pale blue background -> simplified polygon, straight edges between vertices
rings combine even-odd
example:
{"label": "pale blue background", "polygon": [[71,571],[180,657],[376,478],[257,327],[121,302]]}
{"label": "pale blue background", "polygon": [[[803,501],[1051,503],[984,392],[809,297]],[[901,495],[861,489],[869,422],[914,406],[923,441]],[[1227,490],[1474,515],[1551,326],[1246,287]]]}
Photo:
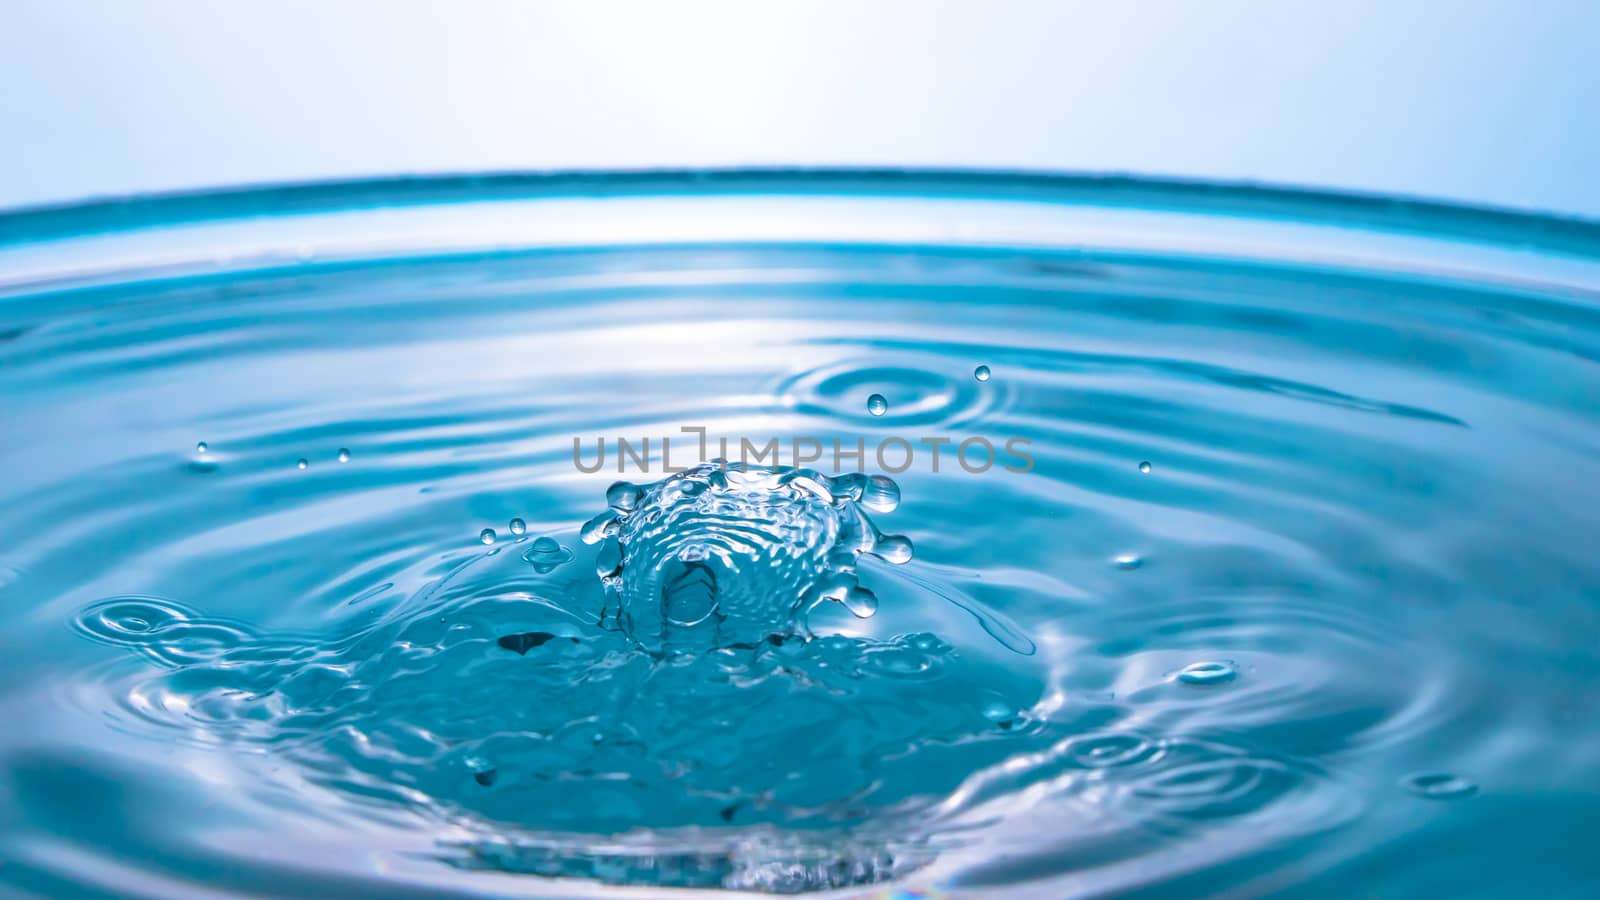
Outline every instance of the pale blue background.
{"label": "pale blue background", "polygon": [[214,3],[5,0],[0,9],[0,206],[237,183],[396,173],[518,168],[820,164],[941,165],[1129,172],[1264,181],[1422,195],[1600,217],[1600,0],[1450,0],[990,2],[463,3],[329,2]]}

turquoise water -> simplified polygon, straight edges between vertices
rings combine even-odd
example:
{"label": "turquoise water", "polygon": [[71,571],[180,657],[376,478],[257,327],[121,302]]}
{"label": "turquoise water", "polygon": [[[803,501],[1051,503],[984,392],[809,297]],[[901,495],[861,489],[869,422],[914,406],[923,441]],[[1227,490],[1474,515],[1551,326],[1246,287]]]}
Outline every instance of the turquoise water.
{"label": "turquoise water", "polygon": [[[460,178],[317,185],[103,203],[0,215],[0,785],[0,886],[37,896],[578,896],[693,888],[877,896],[1592,896],[1600,871],[1584,837],[1600,813],[1600,477],[1600,225],[1404,201],[1186,183],[965,174],[775,173]],[[774,440],[780,458],[667,471],[722,457]],[[794,472],[797,437],[818,449]]]}

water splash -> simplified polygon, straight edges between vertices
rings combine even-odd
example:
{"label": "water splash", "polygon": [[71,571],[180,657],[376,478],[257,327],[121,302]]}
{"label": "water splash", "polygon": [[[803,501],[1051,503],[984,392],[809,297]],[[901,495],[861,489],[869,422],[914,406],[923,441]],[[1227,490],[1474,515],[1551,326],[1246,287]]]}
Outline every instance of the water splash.
{"label": "water splash", "polygon": [[[821,185],[833,214],[820,216],[815,182],[681,178],[632,201],[608,178],[557,187],[498,181],[330,187],[44,211],[9,219],[10,285],[0,328],[0,397],[20,442],[0,439],[0,564],[7,666],[6,794],[18,826],[0,837],[5,872],[52,896],[169,885],[247,893],[507,889],[508,878],[438,870],[437,863],[627,883],[791,890],[869,882],[935,853],[938,864],[894,886],[907,893],[1192,895],[1313,883],[1338,895],[1404,895],[1521,872],[1539,893],[1572,893],[1594,873],[1561,836],[1582,831],[1595,741],[1584,689],[1593,673],[1594,491],[1578,478],[1597,446],[1589,385],[1600,341],[1593,299],[1600,235],[1593,224],[1368,199],[1107,181],[950,182],[896,173]],[[895,515],[923,551],[910,566],[860,565],[882,608],[868,620],[831,601],[809,609],[794,636],[691,653],[650,653],[596,622],[609,591],[595,575],[598,550],[550,527],[596,502],[561,450],[574,434],[656,433],[647,424],[702,422],[722,433],[870,436],[889,422],[864,409],[882,391],[899,434],[1030,438],[1039,466],[1026,477],[904,477],[920,501]],[[565,209],[629,221],[641,240],[557,248],[507,222],[563,223]],[[1186,663],[1236,659],[1235,680],[1202,688],[1173,677]],[[280,236],[349,249],[286,268]],[[688,601],[723,586],[688,566],[672,580]],[[711,241],[682,245],[681,221],[712,222]],[[84,441],[84,420],[126,424],[106,441]],[[527,545],[505,552],[511,514],[527,517]],[[64,629],[66,614],[101,596],[116,599]],[[757,241],[751,222],[782,223],[781,244]],[[461,253],[408,255],[432,234]],[[327,467],[340,443],[362,447],[363,460]],[[1447,799],[1460,775],[1481,787],[1477,799]],[[1132,550],[1148,562],[1122,572],[1110,560]],[[264,248],[214,266],[212,250]],[[1506,627],[1507,597],[1529,611]],[[221,821],[238,840],[206,841]]]}
{"label": "water splash", "polygon": [[908,537],[880,533],[862,508],[891,512],[898,505],[899,489],[888,477],[850,473],[833,478],[809,469],[783,469],[710,462],[645,487],[620,482],[607,491],[610,508],[583,526],[583,541],[600,545],[596,569],[615,601],[614,620],[623,633],[652,652],[699,650],[753,642],[797,630],[808,607],[832,600],[863,619],[877,612],[877,596],[859,584],[855,562],[864,553],[898,565],[911,560],[913,549]]}

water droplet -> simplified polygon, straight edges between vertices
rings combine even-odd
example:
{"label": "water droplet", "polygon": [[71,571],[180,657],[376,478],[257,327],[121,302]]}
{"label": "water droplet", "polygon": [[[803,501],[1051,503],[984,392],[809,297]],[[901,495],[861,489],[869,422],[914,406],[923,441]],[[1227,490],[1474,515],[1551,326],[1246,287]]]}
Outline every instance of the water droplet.
{"label": "water droplet", "polygon": [[608,505],[617,512],[631,512],[637,505],[642,496],[643,490],[638,485],[625,481],[614,482],[607,490],[606,497]]}
{"label": "water droplet", "polygon": [[1441,800],[1468,798],[1478,792],[1477,784],[1458,776],[1447,773],[1425,773],[1410,776],[1402,780],[1402,785],[1411,792],[1421,797]]}
{"label": "water droplet", "polygon": [[1118,568],[1124,570],[1134,570],[1139,568],[1142,564],[1142,558],[1136,554],[1129,553],[1116,556],[1113,560],[1113,564]]}
{"label": "water droplet", "polygon": [[874,511],[883,512],[893,512],[897,507],[901,498],[899,487],[892,479],[882,475],[872,475],[862,492],[861,503]]}
{"label": "water droplet", "polygon": [[991,369],[986,365],[979,365],[974,372],[974,376],[978,382],[985,382],[989,380],[991,376]]}
{"label": "water droplet", "polygon": [[1231,663],[1224,661],[1204,661],[1190,664],[1178,672],[1177,679],[1185,683],[1196,685],[1211,685],[1231,681],[1236,675],[1236,670]]}
{"label": "water droplet", "polygon": [[309,460],[302,458],[297,461],[296,465],[297,469],[306,470],[309,466]]}
{"label": "water droplet", "polygon": [[350,451],[346,448],[339,448],[337,455],[337,460],[341,463],[347,463],[351,457]]}
{"label": "water droplet", "polygon": [[854,587],[848,590],[841,601],[852,614],[859,618],[870,618],[876,613],[878,605],[877,597],[869,589]]}
{"label": "water droplet", "polygon": [[570,560],[574,555],[555,539],[548,536],[541,536],[532,541],[529,550],[521,557],[534,567],[535,571],[541,574],[546,574]]}
{"label": "water droplet", "polygon": [[496,532],[491,528],[485,528],[480,533],[479,538],[482,544],[489,545],[495,543],[496,539]]}
{"label": "water droplet", "polygon": [[526,523],[521,517],[511,519],[509,523],[509,529],[512,534],[520,536],[526,533]]}
{"label": "water droplet", "polygon": [[1144,461],[1139,464],[1139,471],[1142,473],[1147,474],[1151,472],[1152,468],[1152,464],[1148,461]]}
{"label": "water droplet", "polygon": [[903,564],[912,560],[914,549],[912,543],[909,538],[901,535],[887,535],[878,540],[873,548],[872,553],[882,559],[893,564]]}
{"label": "water droplet", "polygon": [[886,399],[883,395],[874,393],[868,398],[867,405],[867,409],[872,416],[883,416],[888,410],[888,404]]}
{"label": "water droplet", "polygon": [[208,452],[208,444],[202,441],[196,444],[196,452],[200,454],[204,454]]}

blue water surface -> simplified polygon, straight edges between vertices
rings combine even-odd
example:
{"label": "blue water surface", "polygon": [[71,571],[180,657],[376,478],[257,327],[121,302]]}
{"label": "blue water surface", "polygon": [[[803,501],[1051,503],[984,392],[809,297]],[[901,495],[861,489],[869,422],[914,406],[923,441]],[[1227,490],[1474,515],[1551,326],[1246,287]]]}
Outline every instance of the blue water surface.
{"label": "blue water surface", "polygon": [[[0,718],[0,887],[35,896],[660,896],[667,888],[872,896],[1593,896],[1600,873],[1585,837],[1600,814],[1600,224],[1397,200],[1203,184],[966,173],[734,172],[419,179],[258,189],[26,210],[0,220]],[[671,471],[777,440],[778,459]]]}

